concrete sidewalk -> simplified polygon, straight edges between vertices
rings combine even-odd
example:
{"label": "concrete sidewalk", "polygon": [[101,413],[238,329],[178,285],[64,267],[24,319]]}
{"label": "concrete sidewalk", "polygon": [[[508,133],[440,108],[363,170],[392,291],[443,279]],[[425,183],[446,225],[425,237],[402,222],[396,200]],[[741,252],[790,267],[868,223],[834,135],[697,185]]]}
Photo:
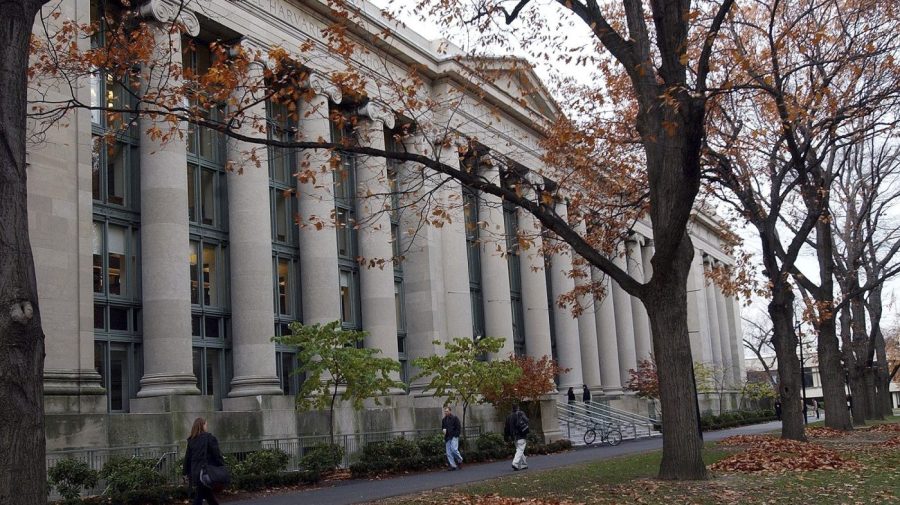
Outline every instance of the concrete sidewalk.
{"label": "concrete sidewalk", "polygon": [[[374,480],[347,480],[331,486],[248,500],[228,502],[232,505],[344,505],[378,500],[391,497],[481,481],[512,474],[509,460],[495,462],[467,465],[461,471],[451,472],[440,470]],[[555,468],[631,454],[661,449],[663,439],[658,438],[627,441],[615,447],[597,446],[556,454],[528,457],[529,472]],[[780,429],[780,421],[705,433],[704,441],[714,441],[733,435],[762,433]]]}

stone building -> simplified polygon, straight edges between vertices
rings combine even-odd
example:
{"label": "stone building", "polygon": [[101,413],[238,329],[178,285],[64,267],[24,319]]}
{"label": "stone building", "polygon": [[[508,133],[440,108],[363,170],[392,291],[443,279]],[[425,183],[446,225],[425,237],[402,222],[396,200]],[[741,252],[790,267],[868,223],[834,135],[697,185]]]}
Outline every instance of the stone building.
{"label": "stone building", "polygon": [[[498,254],[498,246],[512,229],[540,231],[530,215],[450,183],[435,190],[436,199],[466,201],[468,212],[440,227],[426,227],[411,238],[401,213],[379,212],[356,193],[363,187],[390,186],[403,168],[380,159],[345,156],[339,177],[330,189],[291,176],[300,162],[326,164],[328,154],[269,151],[261,169],[237,173],[225,169],[247,146],[200,128],[163,144],[146,134],[147,121],[108,141],[101,140],[110,120],[98,111],[78,110],[28,150],[29,218],[46,338],[45,384],[48,449],[170,443],[184,438],[194,415],[205,415],[221,436],[237,439],[295,436],[326,431],[324,415],[294,412],[292,396],[299,384],[292,350],[271,343],[294,320],[312,323],[341,320],[346,327],[369,331],[365,344],[404,364],[403,379],[409,383],[411,359],[435,353],[434,340],[485,335],[508,337],[505,352],[555,356],[568,372],[559,378],[559,391],[586,384],[597,397],[637,409],[637,403],[623,388],[629,369],[652,351],[646,310],[616,285],[610,286],[607,297],[576,318],[553,301],[574,288],[570,255]],[[540,168],[537,122],[551,118],[558,110],[533,73],[520,66],[500,67],[494,82],[468,82],[461,62],[443,49],[444,43],[392,25],[397,34],[389,48],[375,46],[360,65],[420,66],[430,97],[458,97],[460,106],[443,123],[524,169]],[[208,42],[240,39],[254,47],[297,47],[307,39],[317,43],[330,12],[322,0],[207,0],[179,9],[165,0],[152,0],[139,8],[148,23],[166,23],[177,15],[194,41],[172,41],[186,68],[202,71],[209,59]],[[743,369],[738,303],[704,281],[704,270],[734,261],[722,252],[716,218],[697,212],[690,229],[697,251],[689,285],[691,347],[696,359],[727,369],[732,384],[739,384]],[[389,146],[397,118],[391,103],[373,99],[361,105],[348,98],[326,78],[329,59],[310,59],[313,100],[301,106],[321,110],[352,107],[359,120],[354,131],[341,131],[323,114],[304,115],[297,127],[306,138],[356,136],[375,147]],[[422,384],[410,383],[409,388],[364,411],[341,410],[338,432],[382,431],[437,427],[441,401],[422,393]],[[638,222],[619,262],[638,280],[649,275],[654,236],[646,224]],[[98,77],[77,90],[82,101],[100,105],[124,100],[115,87]],[[60,5],[64,16],[84,22],[99,20],[99,1],[67,0]],[[375,7],[360,0],[362,30],[376,33],[387,24]],[[355,257],[391,257],[400,246],[406,260],[392,268],[361,268]],[[335,216],[339,227],[295,226],[294,216]],[[495,423],[492,410],[475,410],[474,423]],[[364,221],[373,224],[356,230],[343,224]],[[485,177],[500,178],[499,169],[486,167]],[[160,48],[170,42],[168,33],[160,29]],[[285,134],[274,120],[268,135]],[[528,88],[527,101],[514,98]],[[455,149],[441,159],[456,159]]]}

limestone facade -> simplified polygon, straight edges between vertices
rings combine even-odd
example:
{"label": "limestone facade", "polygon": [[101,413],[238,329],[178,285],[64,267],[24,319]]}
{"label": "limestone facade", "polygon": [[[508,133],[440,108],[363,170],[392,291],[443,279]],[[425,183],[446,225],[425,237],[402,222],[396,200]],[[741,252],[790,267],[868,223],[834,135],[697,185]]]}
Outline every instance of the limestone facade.
{"label": "limestone facade", "polygon": [[[101,113],[79,109],[28,151],[29,217],[46,339],[45,390],[49,449],[167,443],[184,438],[194,415],[207,415],[216,430],[234,438],[287,437],[328,431],[322,415],[294,413],[292,395],[298,383],[292,352],[270,342],[293,320],[316,324],[341,319],[346,327],[369,331],[365,344],[405,364],[401,376],[410,387],[361,412],[341,409],[338,432],[399,430],[438,427],[440,400],[422,394],[421,382],[410,381],[412,359],[438,352],[433,340],[489,335],[507,337],[502,357],[516,351],[540,357],[551,353],[568,372],[559,377],[560,393],[586,383],[596,397],[632,405],[624,388],[631,368],[652,352],[650,328],[643,305],[613,284],[604,300],[581,300],[588,310],[576,318],[554,300],[586,280],[571,277],[572,256],[564,250],[544,259],[536,253],[541,243],[506,256],[510,225],[540,238],[540,226],[528,213],[506,209],[494,196],[470,195],[472,206],[452,205],[468,198],[458,183],[419,187],[455,211],[443,226],[408,232],[415,217],[383,211],[393,203],[362,196],[387,192],[398,172],[415,173],[415,166],[393,166],[380,158],[343,157],[340,177],[324,171],[329,183],[293,178],[299,166],[328,166],[328,155],[322,151],[292,152],[268,149],[259,154],[262,168],[236,173],[225,168],[251,147],[199,128],[163,145],[146,134],[149,120],[101,146],[98,142],[109,123]],[[475,96],[459,63],[421,35],[394,26],[391,54],[375,47],[359,58],[360,65],[402,71],[414,63],[427,76],[423,93],[440,101],[457,100],[458,108],[432,119],[524,168],[539,170],[537,123],[557,111],[531,71],[509,70]],[[180,11],[165,0],[150,0],[140,10],[151,23],[170,22],[176,14],[192,36],[208,41],[217,35],[258,47],[297,47],[310,38],[318,44],[329,13],[325,1],[255,0],[191,2]],[[731,262],[720,246],[715,219],[698,212],[690,229],[697,251],[689,285],[690,335],[694,358],[728,370],[732,387],[743,377],[739,306],[704,279],[704,269]],[[361,143],[380,149],[389,142],[396,115],[389,101],[372,100],[358,109],[354,131],[337,131],[326,112],[353,102],[324,77],[335,62],[323,57],[309,60],[314,100],[302,103],[297,129],[305,139],[357,135]],[[639,281],[652,275],[653,232],[639,221],[616,261]],[[99,103],[124,99],[98,78],[77,89],[82,102]],[[456,150],[414,139],[403,147],[456,163]],[[203,56],[184,50],[161,29],[158,41],[187,65],[202,66]],[[86,23],[92,20],[91,0],[65,0],[62,15]],[[388,23],[373,5],[359,1],[364,29],[373,34]],[[390,258],[399,247],[404,258],[398,265],[360,266],[355,258]],[[497,421],[489,409],[475,410],[475,421],[490,426]],[[526,83],[536,89],[524,103],[513,98]],[[482,176],[500,183],[499,167],[485,167]],[[465,225],[474,218],[478,233]]]}

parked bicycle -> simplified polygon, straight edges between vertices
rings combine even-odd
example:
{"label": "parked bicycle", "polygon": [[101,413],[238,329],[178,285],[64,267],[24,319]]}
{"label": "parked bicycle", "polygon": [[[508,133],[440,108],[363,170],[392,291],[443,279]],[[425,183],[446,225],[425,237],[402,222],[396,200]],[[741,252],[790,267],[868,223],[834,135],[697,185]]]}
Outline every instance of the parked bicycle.
{"label": "parked bicycle", "polygon": [[584,440],[585,444],[589,445],[593,444],[599,434],[601,443],[607,443],[612,446],[618,445],[622,440],[622,434],[620,430],[611,423],[602,423],[594,422],[593,426],[584,432]]}

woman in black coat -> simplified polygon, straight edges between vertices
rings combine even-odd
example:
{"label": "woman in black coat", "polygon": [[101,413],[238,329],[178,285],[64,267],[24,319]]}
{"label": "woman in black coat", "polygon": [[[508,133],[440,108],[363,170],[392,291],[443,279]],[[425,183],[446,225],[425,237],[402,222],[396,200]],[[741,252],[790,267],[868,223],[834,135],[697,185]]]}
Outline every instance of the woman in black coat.
{"label": "woman in black coat", "polygon": [[224,467],[225,463],[220,451],[217,439],[208,432],[207,422],[199,416],[193,424],[187,444],[187,448],[184,459],[183,474],[189,480],[191,487],[195,488],[193,505],[202,505],[204,499],[211,505],[219,505],[212,489],[200,483],[200,470],[209,466],[217,466]]}

